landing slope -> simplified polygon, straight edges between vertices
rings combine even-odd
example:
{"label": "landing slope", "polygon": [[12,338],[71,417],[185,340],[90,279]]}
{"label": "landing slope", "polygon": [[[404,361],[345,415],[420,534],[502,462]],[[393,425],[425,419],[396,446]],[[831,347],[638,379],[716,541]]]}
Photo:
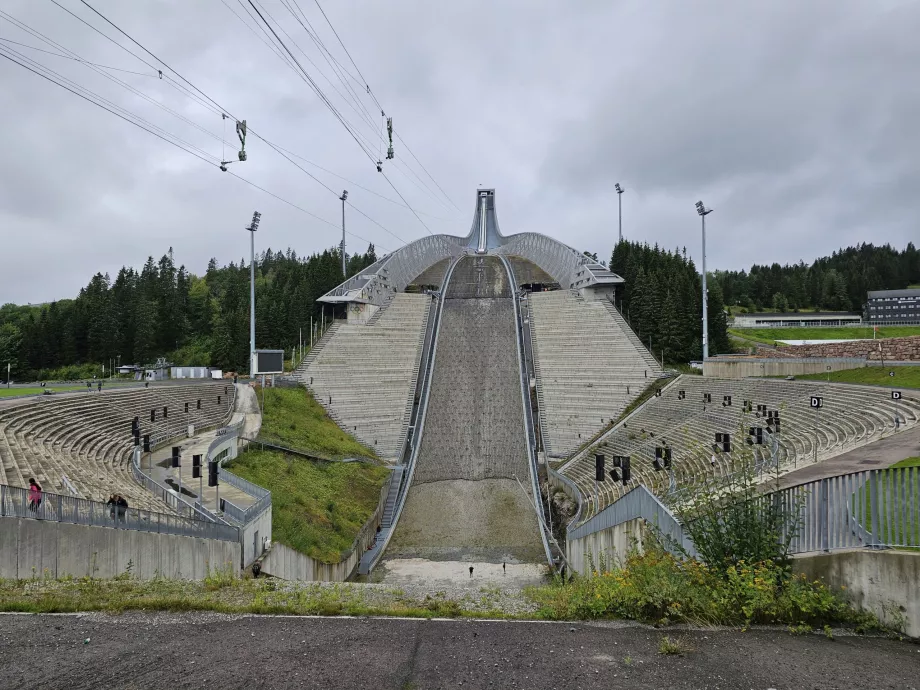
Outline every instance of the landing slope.
{"label": "landing slope", "polygon": [[536,514],[515,476],[529,492],[529,471],[517,355],[512,288],[502,262],[494,257],[467,257],[456,266],[446,290],[426,422],[413,481],[401,518],[387,552],[387,559],[412,557],[493,562],[540,561],[543,555]]}

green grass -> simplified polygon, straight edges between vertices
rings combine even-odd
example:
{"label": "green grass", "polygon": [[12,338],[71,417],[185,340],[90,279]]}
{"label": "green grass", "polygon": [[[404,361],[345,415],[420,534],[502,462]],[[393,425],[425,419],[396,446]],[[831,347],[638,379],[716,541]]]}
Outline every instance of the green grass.
{"label": "green grass", "polygon": [[[883,543],[909,544],[912,550],[920,547],[920,513],[908,514],[906,507],[898,511],[901,491],[907,497],[913,496],[915,502],[920,493],[920,472],[914,472],[912,487],[905,473],[890,470],[898,468],[920,467],[920,457],[913,457],[901,461],[880,474],[878,482],[878,493],[880,500],[880,513],[883,523],[878,531],[878,538]],[[873,532],[873,514],[871,496],[871,487],[868,482],[863,490],[864,517],[862,524],[866,530]],[[889,501],[895,514],[885,518]],[[853,503],[854,512],[859,512],[854,494]]]}
{"label": "green grass", "polygon": [[[876,366],[825,373],[802,375],[797,375],[795,379],[808,380],[827,381],[843,383],[877,385],[898,388],[920,388],[920,365],[914,366],[882,367]],[[894,371],[895,377],[889,376],[889,371]]]}
{"label": "green grass", "polygon": [[[351,457],[377,458],[374,451],[364,446],[339,427],[303,386],[295,388],[266,388],[265,393],[264,415],[259,438],[266,442],[332,459]],[[261,405],[262,391],[257,388],[257,395]]]}
{"label": "green grass", "polygon": [[901,468],[920,467],[920,457],[911,457],[894,464],[890,468],[892,469],[897,468]]}
{"label": "green grass", "polygon": [[[801,328],[789,327],[791,328],[745,328],[729,329],[729,333],[745,339],[772,345],[778,340],[811,340],[834,339],[873,339],[873,331],[871,327],[823,327]],[[912,336],[920,336],[920,326],[886,326],[879,327],[876,338],[888,338]]]}
{"label": "green grass", "polygon": [[381,489],[390,471],[380,466],[360,462],[349,463],[314,461],[276,451],[247,451],[227,466],[234,473],[272,492],[272,539],[323,562],[337,564],[349,550],[359,531],[377,507]]}

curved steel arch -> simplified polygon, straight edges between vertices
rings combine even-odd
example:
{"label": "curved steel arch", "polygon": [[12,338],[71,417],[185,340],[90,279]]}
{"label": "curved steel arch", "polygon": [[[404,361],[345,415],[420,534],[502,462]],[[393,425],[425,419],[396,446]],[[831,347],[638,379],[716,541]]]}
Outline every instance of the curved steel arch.
{"label": "curved steel arch", "polygon": [[577,250],[546,235],[528,232],[507,236],[501,235],[496,214],[494,189],[477,189],[472,227],[466,237],[441,234],[421,238],[402,247],[351,278],[320,298],[320,302],[360,302],[382,306],[428,268],[446,258],[454,259],[465,253],[492,254],[521,257],[537,265],[556,280],[562,288],[579,289],[594,286],[611,286],[624,283],[622,278]]}

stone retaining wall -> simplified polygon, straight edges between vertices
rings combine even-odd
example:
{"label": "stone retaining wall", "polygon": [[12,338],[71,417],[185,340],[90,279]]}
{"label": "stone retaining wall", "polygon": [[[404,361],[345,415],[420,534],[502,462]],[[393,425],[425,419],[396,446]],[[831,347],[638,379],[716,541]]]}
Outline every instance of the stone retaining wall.
{"label": "stone retaining wall", "polygon": [[757,357],[773,358],[792,357],[845,358],[860,357],[875,361],[920,361],[920,336],[874,340],[864,340],[841,343],[800,345],[771,348],[758,348]]}

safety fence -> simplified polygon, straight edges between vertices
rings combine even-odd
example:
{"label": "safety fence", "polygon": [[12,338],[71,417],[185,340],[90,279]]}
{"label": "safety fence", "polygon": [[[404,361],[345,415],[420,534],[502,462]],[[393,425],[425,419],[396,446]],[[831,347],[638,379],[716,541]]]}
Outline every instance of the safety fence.
{"label": "safety fence", "polygon": [[41,520],[97,527],[104,527],[239,542],[239,529],[233,526],[196,517],[186,517],[125,506],[121,507],[76,497],[42,492],[40,502],[30,501],[28,489],[0,484],[0,516]]}

